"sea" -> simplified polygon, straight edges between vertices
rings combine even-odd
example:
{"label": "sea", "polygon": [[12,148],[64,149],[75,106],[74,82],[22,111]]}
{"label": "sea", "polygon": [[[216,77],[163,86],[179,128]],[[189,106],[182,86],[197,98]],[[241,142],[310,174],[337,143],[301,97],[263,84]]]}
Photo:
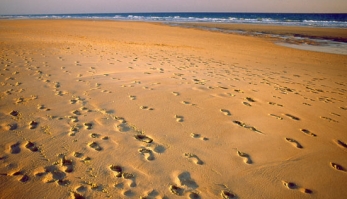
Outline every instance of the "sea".
{"label": "sea", "polygon": [[[195,12],[187,12],[177,13],[171,12],[169,13],[103,13],[81,14],[48,14],[26,15],[0,15],[0,19],[76,19],[99,20],[131,21],[161,22],[169,25],[186,27],[184,23],[197,23],[201,22],[208,23],[239,24],[263,24],[268,25],[291,26],[316,27],[335,28],[347,29],[347,13],[231,13]],[[279,45],[306,50],[309,50],[325,52],[347,55],[347,39],[343,39],[343,41],[338,41],[322,39],[314,39],[312,42],[320,45],[312,45],[305,43],[300,45],[284,43],[278,43]],[[289,39],[298,40],[309,39],[311,38],[303,38],[299,35]],[[226,33],[236,33],[234,32],[228,32],[224,30],[220,30],[215,28],[216,29],[207,29],[211,31],[218,31]],[[270,36],[281,38],[284,40],[289,38],[282,35],[272,35]],[[257,34],[264,34],[262,33],[254,33]],[[202,29],[206,29],[203,26]]]}
{"label": "sea", "polygon": [[324,27],[347,28],[347,13],[324,14],[314,13],[307,14],[303,13],[227,13],[195,12],[189,13],[188,11],[183,13],[105,13],[83,14],[51,14],[29,15],[0,15],[0,19],[89,19],[112,20],[142,21],[157,22],[198,22],[221,23],[231,23],[254,24],[269,24],[291,26],[303,26]]}

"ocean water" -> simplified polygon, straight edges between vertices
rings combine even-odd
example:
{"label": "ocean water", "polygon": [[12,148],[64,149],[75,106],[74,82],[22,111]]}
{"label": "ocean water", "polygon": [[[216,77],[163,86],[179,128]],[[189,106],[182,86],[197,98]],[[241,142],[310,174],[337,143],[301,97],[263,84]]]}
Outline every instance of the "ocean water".
{"label": "ocean water", "polygon": [[0,15],[0,19],[81,19],[118,20],[141,21],[173,22],[200,22],[223,23],[233,23],[256,24],[272,24],[290,26],[303,26],[324,27],[347,28],[347,13],[339,14],[307,14],[273,13],[109,13],[103,14],[57,14],[35,15]]}

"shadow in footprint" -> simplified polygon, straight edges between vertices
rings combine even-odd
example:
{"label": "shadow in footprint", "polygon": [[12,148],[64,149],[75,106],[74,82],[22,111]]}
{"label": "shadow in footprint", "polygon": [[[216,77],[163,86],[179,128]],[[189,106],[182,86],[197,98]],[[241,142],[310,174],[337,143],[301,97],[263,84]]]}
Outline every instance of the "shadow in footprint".
{"label": "shadow in footprint", "polygon": [[155,158],[153,154],[152,150],[145,148],[141,148],[137,151],[141,154],[144,155],[146,160],[151,161],[155,159]]}
{"label": "shadow in footprint", "polygon": [[236,195],[229,191],[223,190],[221,193],[221,197],[224,199],[235,199],[236,197]]}
{"label": "shadow in footprint", "polygon": [[301,119],[297,117],[290,114],[285,114],[286,116],[294,120],[300,121],[299,120]]}
{"label": "shadow in footprint", "polygon": [[291,138],[285,138],[287,142],[291,143],[294,147],[299,148],[300,148],[300,149],[304,147],[297,141]]}
{"label": "shadow in footprint", "polygon": [[153,139],[145,135],[141,134],[138,134],[134,136],[135,138],[136,139],[143,142],[148,143],[152,143],[153,141]]}
{"label": "shadow in footprint", "polygon": [[181,188],[175,185],[171,185],[170,184],[169,189],[172,194],[174,194],[178,196],[182,196],[184,192],[185,191]]}
{"label": "shadow in footprint", "polygon": [[20,145],[20,143],[18,142],[10,146],[10,150],[11,154],[17,154],[21,152]]}
{"label": "shadow in footprint", "polygon": [[38,150],[38,149],[35,144],[29,141],[28,142],[25,146],[25,147],[33,152],[39,151]]}
{"label": "shadow in footprint", "polygon": [[93,142],[89,144],[89,148],[90,147],[97,151],[101,151],[102,149],[102,147],[98,144],[99,143]]}
{"label": "shadow in footprint", "polygon": [[242,157],[243,158],[245,163],[248,164],[252,164],[253,163],[249,155],[249,154],[239,151],[237,151],[238,156]]}
{"label": "shadow in footprint", "polygon": [[188,159],[192,160],[195,164],[202,165],[205,163],[199,159],[197,155],[190,153],[184,153],[184,157],[186,157]]}
{"label": "shadow in footprint", "polygon": [[336,163],[330,162],[331,167],[335,169],[340,171],[344,171],[345,172],[346,171],[345,168],[340,165]]}

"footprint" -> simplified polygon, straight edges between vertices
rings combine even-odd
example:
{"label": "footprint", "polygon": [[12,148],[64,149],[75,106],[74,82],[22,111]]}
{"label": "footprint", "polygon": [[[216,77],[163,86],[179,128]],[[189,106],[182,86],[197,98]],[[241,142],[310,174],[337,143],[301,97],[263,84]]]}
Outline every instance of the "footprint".
{"label": "footprint", "polygon": [[246,97],[246,100],[250,102],[257,102],[255,100],[249,97]]}
{"label": "footprint", "polygon": [[141,148],[137,151],[140,153],[145,156],[146,160],[151,161],[155,159],[153,154],[152,150],[145,148]]}
{"label": "footprint", "polygon": [[175,115],[176,121],[179,122],[183,122],[184,121],[184,117],[183,116]]}
{"label": "footprint", "polygon": [[251,104],[247,102],[243,102],[244,105],[251,107]]}
{"label": "footprint", "polygon": [[89,142],[89,147],[90,147],[97,151],[101,151],[102,150],[101,146],[97,143],[95,142],[91,142],[90,144]]}
{"label": "footprint", "polygon": [[39,122],[31,121],[29,124],[29,129],[35,129],[37,127],[38,123]]}
{"label": "footprint", "polygon": [[19,115],[19,112],[14,110],[13,109],[10,113],[10,115],[14,116],[15,117]]}
{"label": "footprint", "polygon": [[10,146],[10,150],[11,154],[16,154],[20,153],[21,149],[20,148],[20,143],[18,142]]}
{"label": "footprint", "polygon": [[153,139],[149,137],[145,136],[147,135],[140,134],[138,134],[134,136],[135,138],[136,139],[143,142],[148,143],[152,143],[153,141]]}
{"label": "footprint", "polygon": [[178,92],[172,92],[173,95],[178,96],[181,94]]}
{"label": "footprint", "polygon": [[252,164],[252,161],[249,155],[249,154],[242,152],[241,152],[237,150],[238,157],[239,156],[244,158],[244,162],[248,164]]}
{"label": "footprint", "polygon": [[301,119],[297,117],[290,114],[285,114],[286,116],[294,120],[300,121],[299,120]]}
{"label": "footprint", "polygon": [[65,172],[69,173],[73,172],[73,161],[71,160],[66,159],[64,155],[63,157],[62,157],[60,162],[61,166],[66,167]]}
{"label": "footprint", "polygon": [[29,181],[30,177],[29,179],[29,176],[25,175],[23,175],[20,179],[19,181],[25,183],[28,181]]}
{"label": "footprint", "polygon": [[85,128],[88,130],[92,129],[93,124],[90,122],[86,123],[84,123]]}
{"label": "footprint", "polygon": [[232,193],[229,191],[223,190],[221,193],[221,197],[224,199],[231,199],[236,198],[236,195]]}
{"label": "footprint", "polygon": [[296,184],[292,182],[282,181],[283,184],[286,188],[291,189],[297,189],[298,188]]}
{"label": "footprint", "polygon": [[254,127],[246,124],[240,121],[235,120],[235,121],[232,122],[240,126],[241,127],[252,130],[253,131],[258,133],[263,134],[262,132],[258,130]]}
{"label": "footprint", "polygon": [[331,167],[332,167],[337,170],[341,171],[345,171],[345,169],[340,165],[336,163],[330,162]]}
{"label": "footprint", "polygon": [[204,164],[203,161],[200,160],[197,155],[190,153],[184,153],[184,157],[188,158],[186,159],[191,159],[195,164],[202,165]]}
{"label": "footprint", "polygon": [[29,141],[28,142],[25,146],[25,147],[33,152],[39,151],[38,150],[38,149],[35,144]]}
{"label": "footprint", "polygon": [[182,196],[184,191],[183,189],[175,185],[171,185],[170,184],[169,189],[172,194],[174,194],[178,196]]}
{"label": "footprint", "polygon": [[129,96],[130,100],[136,100],[136,96],[132,95]]}
{"label": "footprint", "polygon": [[73,156],[74,154],[74,157],[80,158],[83,157],[83,153],[78,152],[74,152]]}
{"label": "footprint", "polygon": [[117,165],[112,165],[111,164],[110,169],[116,173],[114,175],[117,177],[122,177],[122,174],[123,170],[121,166]]}
{"label": "footprint", "polygon": [[210,140],[208,138],[204,137],[203,137],[199,134],[192,133],[189,135],[193,138],[199,138],[204,141]]}
{"label": "footprint", "polygon": [[122,123],[118,125],[116,125],[116,130],[120,132],[126,132],[130,130],[130,128],[126,123]]}
{"label": "footprint", "polygon": [[188,198],[191,199],[201,199],[201,198],[197,193],[193,192],[191,192],[190,194],[189,192]]}
{"label": "footprint", "polygon": [[301,144],[297,141],[291,138],[285,138],[286,140],[287,141],[291,143],[291,144],[297,148],[303,148]]}
{"label": "footprint", "polygon": [[11,130],[11,131],[17,129],[18,127],[19,126],[15,123],[10,123],[12,124],[6,124],[4,128],[8,131]]}
{"label": "footprint", "polygon": [[84,196],[80,194],[75,192],[71,192],[71,195],[72,199],[85,199],[85,197]]}
{"label": "footprint", "polygon": [[301,129],[302,132],[306,134],[311,136],[316,137],[317,135],[313,133],[306,129]]}
{"label": "footprint", "polygon": [[283,118],[279,116],[274,114],[270,114],[270,116],[274,117],[279,120],[283,120]]}
{"label": "footprint", "polygon": [[347,148],[347,144],[344,142],[340,140],[336,140],[336,143],[340,146],[344,148]]}
{"label": "footprint", "polygon": [[230,111],[225,109],[220,109],[220,110],[224,115],[229,116],[231,115]]}

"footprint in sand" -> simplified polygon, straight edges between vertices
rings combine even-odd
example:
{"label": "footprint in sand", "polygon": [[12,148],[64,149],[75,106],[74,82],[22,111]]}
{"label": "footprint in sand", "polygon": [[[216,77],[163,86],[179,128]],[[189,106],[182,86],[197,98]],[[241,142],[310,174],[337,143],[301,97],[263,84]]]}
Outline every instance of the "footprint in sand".
{"label": "footprint in sand", "polygon": [[201,199],[201,197],[199,196],[200,195],[194,192],[192,192],[188,194],[188,198],[191,199]]}
{"label": "footprint in sand", "polygon": [[79,158],[83,157],[83,153],[78,152],[74,152],[73,155],[75,157]]}
{"label": "footprint in sand", "polygon": [[239,156],[243,158],[245,163],[248,164],[252,164],[252,161],[249,155],[249,154],[242,152],[237,150],[238,157]]}
{"label": "footprint in sand", "polygon": [[123,170],[121,166],[117,165],[112,165],[109,167],[114,173],[115,177],[122,177],[122,174]]}
{"label": "footprint in sand", "polygon": [[136,96],[132,95],[130,95],[129,98],[131,100],[136,100]]}
{"label": "footprint in sand", "polygon": [[138,152],[143,155],[144,155],[146,160],[151,161],[155,159],[153,153],[151,149],[148,149],[143,147],[139,149]]}
{"label": "footprint in sand", "polygon": [[200,160],[197,155],[190,153],[184,153],[184,157],[188,159],[192,160],[192,162],[196,163],[194,164],[202,165],[204,164],[203,161]]}
{"label": "footprint in sand", "polygon": [[29,176],[25,174],[26,175],[24,175],[18,180],[21,182],[25,183],[30,180]]}
{"label": "footprint in sand", "polygon": [[303,148],[301,144],[297,141],[291,138],[285,138],[287,142],[291,143],[294,147],[299,148]]}
{"label": "footprint in sand", "polygon": [[93,123],[89,122],[88,123],[84,123],[84,125],[85,129],[89,130],[92,129]]}
{"label": "footprint in sand", "polygon": [[344,172],[347,170],[343,169],[345,168],[340,165],[336,163],[330,162],[331,167],[335,169],[340,171],[344,171]]}
{"label": "footprint in sand", "polygon": [[220,196],[224,199],[231,199],[236,198],[236,195],[229,191],[223,190],[220,195],[222,195]]}
{"label": "footprint in sand", "polygon": [[221,111],[224,115],[229,116],[231,115],[230,111],[226,109],[220,109],[220,113]]}
{"label": "footprint in sand", "polygon": [[38,126],[38,122],[32,121],[29,123],[29,129],[34,129]]}
{"label": "footprint in sand", "polygon": [[18,142],[16,143],[11,145],[10,148],[10,153],[12,154],[16,154],[20,153],[21,149],[20,148],[20,143]]}
{"label": "footprint in sand", "polygon": [[344,142],[340,140],[336,140],[337,145],[343,148],[346,148],[347,150],[347,144]]}
{"label": "footprint in sand", "polygon": [[300,121],[299,120],[301,119],[297,117],[290,114],[285,114],[286,116],[294,120]]}
{"label": "footprint in sand", "polygon": [[14,110],[12,110],[9,114],[15,117],[19,115],[19,112]]}
{"label": "footprint in sand", "polygon": [[178,196],[182,196],[184,192],[185,191],[181,188],[175,185],[171,185],[170,184],[169,189],[172,194],[174,194]]}
{"label": "footprint in sand", "polygon": [[311,136],[316,137],[317,135],[313,133],[306,129],[301,129],[302,132],[306,134]]}
{"label": "footprint in sand", "polygon": [[154,108],[151,108],[147,106],[140,106],[140,109],[145,110],[154,110]]}
{"label": "footprint in sand", "polygon": [[129,180],[129,184],[127,184],[131,187],[136,187],[135,176],[135,175],[130,173],[124,172],[122,174],[122,178],[125,179]]}
{"label": "footprint in sand", "polygon": [[80,194],[75,192],[71,192],[71,195],[72,199],[85,199],[85,197],[84,196]]}
{"label": "footprint in sand", "polygon": [[244,105],[251,107],[252,105],[251,104],[247,102],[243,102]]}
{"label": "footprint in sand", "polygon": [[126,132],[130,130],[130,128],[126,123],[122,123],[115,126],[115,127],[117,131],[122,132]]}
{"label": "footprint in sand", "polygon": [[303,193],[307,194],[311,194],[312,192],[312,190],[305,188],[300,188],[299,186],[292,182],[282,181],[283,186],[284,186],[288,189],[295,190],[293,189],[297,189],[299,190]]}
{"label": "footprint in sand", "polygon": [[279,120],[283,120],[283,118],[279,116],[274,114],[271,114],[269,115]]}
{"label": "footprint in sand", "polygon": [[153,141],[153,139],[145,135],[141,134],[138,134],[134,136],[135,138],[136,139],[143,142],[148,143],[152,143]]}
{"label": "footprint in sand", "polygon": [[102,149],[102,147],[96,142],[92,142],[87,145],[97,151],[101,151]]}
{"label": "footprint in sand", "polygon": [[298,188],[296,184],[292,182],[282,181],[283,184],[286,188],[291,189],[297,189]]}
{"label": "footprint in sand", "polygon": [[258,130],[254,127],[246,124],[240,121],[235,120],[232,122],[240,126],[241,127],[252,130],[253,131],[258,133],[263,134],[262,132]]}
{"label": "footprint in sand", "polygon": [[184,117],[183,116],[175,115],[176,121],[179,122],[183,122],[184,121]]}
{"label": "footprint in sand", "polygon": [[66,159],[66,157],[64,156],[62,156],[60,161],[60,165],[64,167],[65,167],[65,172],[69,173],[73,172],[73,161],[71,160]]}
{"label": "footprint in sand", "polygon": [[10,131],[17,129],[18,127],[19,126],[15,123],[10,123],[12,124],[5,124],[4,127],[5,130],[9,131],[12,130]]}
{"label": "footprint in sand", "polygon": [[28,142],[25,146],[25,147],[33,152],[34,152],[38,151],[38,147],[33,143],[29,141]]}
{"label": "footprint in sand", "polygon": [[171,93],[175,96],[179,96],[181,94],[178,92],[173,92]]}
{"label": "footprint in sand", "polygon": [[193,138],[198,138],[199,140],[199,138],[204,141],[210,140],[208,138],[204,137],[203,138],[200,134],[192,133],[189,135]]}

